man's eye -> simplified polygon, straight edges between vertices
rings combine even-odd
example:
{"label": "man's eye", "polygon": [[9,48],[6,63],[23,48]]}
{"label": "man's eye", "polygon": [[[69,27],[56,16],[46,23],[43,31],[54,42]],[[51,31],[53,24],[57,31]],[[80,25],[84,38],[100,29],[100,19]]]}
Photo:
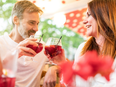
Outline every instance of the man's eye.
{"label": "man's eye", "polygon": [[36,24],[39,25],[39,23]]}
{"label": "man's eye", "polygon": [[34,22],[31,22],[31,24],[34,24]]}

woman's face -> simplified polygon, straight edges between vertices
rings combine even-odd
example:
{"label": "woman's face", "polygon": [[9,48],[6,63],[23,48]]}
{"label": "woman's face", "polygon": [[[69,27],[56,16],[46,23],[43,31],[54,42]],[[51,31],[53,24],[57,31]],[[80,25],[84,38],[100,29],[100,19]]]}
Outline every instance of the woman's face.
{"label": "woman's face", "polygon": [[86,35],[89,36],[97,37],[97,22],[96,21],[91,14],[90,10],[88,9],[86,14],[86,18],[84,19],[83,24],[85,24],[86,29],[87,27]]}

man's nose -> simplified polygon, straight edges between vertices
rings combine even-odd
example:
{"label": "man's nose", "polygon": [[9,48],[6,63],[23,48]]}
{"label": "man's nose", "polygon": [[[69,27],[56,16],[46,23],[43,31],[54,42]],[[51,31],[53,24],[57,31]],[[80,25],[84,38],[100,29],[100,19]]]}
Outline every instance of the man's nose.
{"label": "man's nose", "polygon": [[38,25],[35,25],[33,28],[34,31],[38,31]]}

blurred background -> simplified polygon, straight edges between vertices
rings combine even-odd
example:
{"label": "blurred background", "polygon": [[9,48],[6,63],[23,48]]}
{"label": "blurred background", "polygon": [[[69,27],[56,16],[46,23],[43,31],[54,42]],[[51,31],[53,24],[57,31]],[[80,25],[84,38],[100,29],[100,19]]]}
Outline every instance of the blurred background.
{"label": "blurred background", "polygon": [[[40,18],[39,31],[35,34],[40,35],[44,34],[43,39],[44,42],[46,42],[49,37],[56,37],[60,38],[60,36],[62,36],[62,40],[61,38],[63,48],[65,51],[66,57],[70,60],[74,60],[74,55],[79,45],[80,44],[86,40],[86,35],[85,37],[86,29],[84,27],[82,22],[85,17],[86,12],[87,8],[87,2],[91,0],[28,0],[32,2],[42,9],[44,13],[43,14]],[[13,28],[11,18],[11,14],[12,8],[15,2],[20,1],[18,0],[0,0],[0,35],[3,35],[5,33],[10,33],[10,32],[12,29]]]}

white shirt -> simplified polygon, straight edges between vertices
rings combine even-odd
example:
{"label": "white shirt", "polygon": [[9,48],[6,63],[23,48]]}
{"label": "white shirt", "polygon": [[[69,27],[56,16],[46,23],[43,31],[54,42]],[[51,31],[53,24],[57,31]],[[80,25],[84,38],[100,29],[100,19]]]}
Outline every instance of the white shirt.
{"label": "white shirt", "polygon": [[[17,58],[18,62],[17,60],[18,67],[17,65],[16,80],[16,85],[14,86],[19,87],[39,87],[40,83],[40,79],[43,67],[44,67],[46,60],[47,62],[47,57],[44,55],[43,50],[41,52],[37,54],[34,58],[34,61],[32,61],[31,57],[25,56],[23,56],[19,58]],[[15,47],[19,44],[15,42],[7,35],[9,34],[5,34],[2,36],[0,36],[0,57],[2,61],[3,59],[7,52],[8,52],[15,48]]]}
{"label": "white shirt", "polygon": [[[116,60],[115,58],[113,65],[113,69],[115,70],[110,76],[110,81],[108,82],[105,78],[98,74],[96,75],[92,81],[89,79],[89,82],[90,80],[92,84],[91,87],[116,87]],[[88,87],[87,85],[89,85],[88,82],[88,81],[86,81],[80,77],[78,76],[76,76],[76,84],[77,86]],[[80,51],[81,53],[83,46],[84,48],[85,42],[81,44],[80,44],[75,54],[75,63],[79,61],[79,58],[82,58],[78,56],[80,56]]]}

